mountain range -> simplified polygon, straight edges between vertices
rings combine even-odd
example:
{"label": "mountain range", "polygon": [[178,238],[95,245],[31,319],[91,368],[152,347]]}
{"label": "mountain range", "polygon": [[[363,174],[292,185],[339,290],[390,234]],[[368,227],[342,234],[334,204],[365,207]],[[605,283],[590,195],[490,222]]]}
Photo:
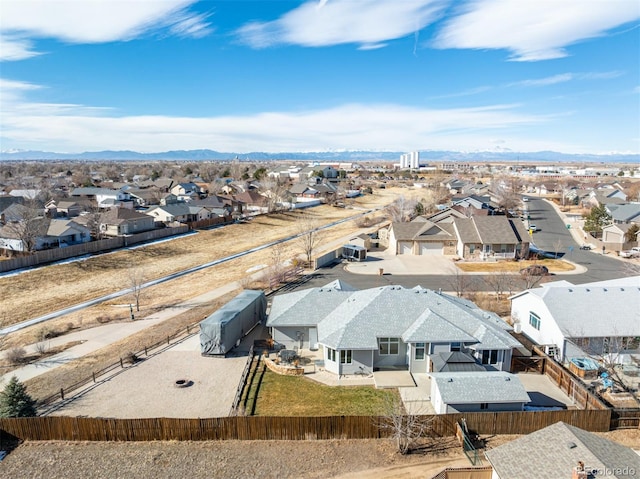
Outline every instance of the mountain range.
{"label": "mountain range", "polygon": [[[162,160],[185,161],[227,161],[237,159],[241,161],[268,161],[285,160],[363,162],[370,161],[399,161],[400,155],[406,152],[356,151],[292,152],[271,153],[261,152],[242,153],[222,152],[206,149],[181,150],[151,153],[143,153],[132,151],[103,151],[76,153],[61,153],[27,150],[9,150],[0,152],[0,161],[39,160],[76,160],[99,161],[157,161]],[[527,152],[499,151],[483,151],[467,152],[436,150],[419,151],[422,162],[457,161],[480,162],[489,161],[512,162],[554,162],[611,163],[640,163],[640,154],[569,154],[551,151]]]}

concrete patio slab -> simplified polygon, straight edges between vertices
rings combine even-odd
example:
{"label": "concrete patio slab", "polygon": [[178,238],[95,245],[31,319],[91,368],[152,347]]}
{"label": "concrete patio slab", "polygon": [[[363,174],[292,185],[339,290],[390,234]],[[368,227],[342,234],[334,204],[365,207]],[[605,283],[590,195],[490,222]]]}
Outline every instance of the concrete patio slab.
{"label": "concrete patio slab", "polygon": [[415,387],[415,383],[411,374],[409,371],[375,371],[373,374],[376,388],[387,388],[410,387]]}

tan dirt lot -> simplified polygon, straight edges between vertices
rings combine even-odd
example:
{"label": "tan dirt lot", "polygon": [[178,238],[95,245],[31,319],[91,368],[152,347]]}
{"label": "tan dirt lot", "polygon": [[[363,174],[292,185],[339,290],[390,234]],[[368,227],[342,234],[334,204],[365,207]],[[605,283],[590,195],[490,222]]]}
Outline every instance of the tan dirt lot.
{"label": "tan dirt lot", "polygon": [[[182,477],[240,479],[248,478],[275,479],[301,478],[314,479],[326,478],[355,479],[427,479],[448,465],[462,467],[469,465],[455,438],[448,437],[424,441],[424,450],[407,456],[398,456],[390,440],[279,441],[169,442],[114,443],[68,442],[27,442],[19,446],[0,463],[0,474],[3,478],[44,477],[49,479],[100,478],[110,479],[129,477],[156,479]],[[598,434],[630,447],[640,450],[640,430],[623,430]],[[520,436],[484,436],[488,448],[494,448]]]}

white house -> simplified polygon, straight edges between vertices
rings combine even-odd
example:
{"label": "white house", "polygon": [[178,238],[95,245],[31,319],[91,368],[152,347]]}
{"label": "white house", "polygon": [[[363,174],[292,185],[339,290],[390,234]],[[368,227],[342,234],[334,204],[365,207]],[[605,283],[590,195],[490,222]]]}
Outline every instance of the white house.
{"label": "white house", "polygon": [[[579,285],[574,285],[566,281],[546,283],[540,287],[524,291],[511,297],[511,314],[523,333],[535,343],[545,348],[547,352],[562,361],[569,361],[573,358],[589,356],[597,356],[610,351],[612,342],[616,343],[617,352],[637,348],[634,338],[640,337],[640,276]],[[618,359],[623,363],[628,359],[623,352]]]}

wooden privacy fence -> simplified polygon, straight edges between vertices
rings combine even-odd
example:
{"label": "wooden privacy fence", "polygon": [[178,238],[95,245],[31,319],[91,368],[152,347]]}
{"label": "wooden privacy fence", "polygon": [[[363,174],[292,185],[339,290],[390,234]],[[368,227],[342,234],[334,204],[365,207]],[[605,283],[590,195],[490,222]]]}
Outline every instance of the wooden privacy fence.
{"label": "wooden privacy fence", "polygon": [[608,409],[608,406],[595,394],[589,391],[582,381],[545,353],[536,346],[534,346],[533,353],[544,358],[542,373],[546,375],[569,397],[580,407],[586,409]]}
{"label": "wooden privacy fence", "polygon": [[30,267],[85,255],[98,253],[128,246],[139,243],[181,234],[188,232],[190,227],[182,225],[178,227],[158,229],[126,236],[121,236],[84,243],[61,248],[56,248],[38,251],[28,255],[0,261],[0,273],[28,267]]}
{"label": "wooden privacy fence", "polygon": [[618,429],[640,429],[640,409],[616,408],[612,410],[610,430]]}
{"label": "wooden privacy fence", "polygon": [[[187,440],[318,440],[341,439],[371,439],[388,437],[393,431],[378,426],[385,418],[368,416],[280,417],[238,416],[204,419],[161,418],[135,419],[121,419],[46,416],[29,418],[0,418],[0,435],[7,439],[16,438],[24,440],[122,441]],[[609,431],[611,410],[565,410],[560,411],[510,412],[493,412],[423,416],[424,421],[429,421],[432,434],[436,436],[454,436],[457,422],[464,417],[470,431],[483,435],[504,434],[528,434],[560,421],[591,431]]]}

